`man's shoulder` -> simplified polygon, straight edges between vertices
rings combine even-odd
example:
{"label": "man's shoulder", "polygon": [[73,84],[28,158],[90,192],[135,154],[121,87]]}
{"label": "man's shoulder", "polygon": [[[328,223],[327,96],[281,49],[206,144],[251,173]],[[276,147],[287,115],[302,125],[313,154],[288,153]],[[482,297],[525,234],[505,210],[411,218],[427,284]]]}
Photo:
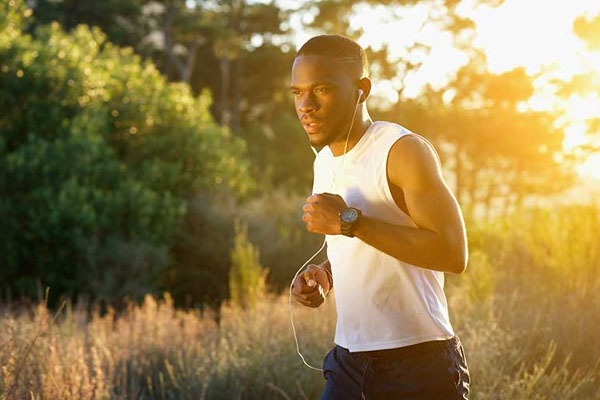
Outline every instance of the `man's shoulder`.
{"label": "man's shoulder", "polygon": [[374,121],[374,131],[372,136],[374,137],[376,141],[390,142],[391,144],[400,138],[413,133],[412,131],[400,124],[393,122],[380,120],[382,121]]}
{"label": "man's shoulder", "polygon": [[413,132],[409,132],[401,136],[394,144],[392,151],[399,152],[411,153],[415,152],[428,151],[429,145],[427,140],[422,136]]}
{"label": "man's shoulder", "polygon": [[421,178],[428,179],[432,177],[432,174],[437,174],[441,169],[441,161],[435,148],[431,142],[421,135],[412,132],[409,134],[403,135],[400,140],[396,141],[391,148],[388,160],[388,173],[392,181],[396,183],[400,183]]}
{"label": "man's shoulder", "polygon": [[408,130],[394,143],[391,151],[398,156],[405,157],[412,157],[417,159],[422,158],[430,159],[431,158],[439,160],[439,156],[435,147],[428,139],[421,135]]}

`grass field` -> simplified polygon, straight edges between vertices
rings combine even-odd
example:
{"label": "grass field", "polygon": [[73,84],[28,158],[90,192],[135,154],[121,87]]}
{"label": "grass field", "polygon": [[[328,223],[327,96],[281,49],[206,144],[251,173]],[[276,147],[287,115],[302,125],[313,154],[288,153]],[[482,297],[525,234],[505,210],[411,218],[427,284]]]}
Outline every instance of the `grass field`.
{"label": "grass field", "polygon": [[[68,305],[58,313],[50,313],[43,304],[27,309],[4,305],[0,310],[0,399],[318,399],[325,382],[320,372],[307,368],[296,353],[288,312],[287,292],[282,295],[265,293],[254,309],[246,310],[233,304],[223,304],[217,324],[214,311],[182,311],[175,309],[169,295],[159,299],[147,297],[141,305],[132,305],[117,315],[111,310],[102,316],[96,312],[88,319],[82,307]],[[596,206],[570,206],[559,209],[526,211],[515,217],[492,223],[468,226],[470,255],[468,268],[463,275],[446,274],[446,287],[452,324],[463,342],[471,374],[471,399],[508,399],[515,400],[557,399],[600,400],[600,208]],[[311,365],[321,367],[323,357],[332,345],[335,322],[335,299],[331,296],[319,309],[305,309],[296,303],[294,314],[302,352]]]}

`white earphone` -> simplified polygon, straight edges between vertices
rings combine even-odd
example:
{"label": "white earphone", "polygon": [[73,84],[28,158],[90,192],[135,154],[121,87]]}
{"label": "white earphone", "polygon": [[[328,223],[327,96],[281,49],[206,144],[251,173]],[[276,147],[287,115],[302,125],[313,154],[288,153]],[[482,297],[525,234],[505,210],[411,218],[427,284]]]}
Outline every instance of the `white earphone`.
{"label": "white earphone", "polygon": [[[299,347],[298,341],[294,324],[293,317],[292,308],[291,295],[293,284],[300,271],[318,254],[322,251],[326,243],[326,235],[320,249],[309,258],[296,273],[292,280],[290,287],[289,302],[289,306],[291,322],[295,340],[296,344],[297,352],[301,358],[305,365],[314,370],[323,371],[323,369],[314,367],[308,364],[300,352]],[[347,150],[347,146],[349,137],[353,124],[357,108],[361,98],[363,94],[363,90],[359,88],[358,91],[358,98],[354,110],[350,126],[348,130],[347,136],[345,144],[344,152],[342,156],[342,164],[340,170],[343,171],[345,156]],[[319,286],[319,291],[322,297],[325,299],[325,295],[323,291],[321,286]],[[315,148],[311,144],[311,147],[316,157],[318,153]],[[335,182],[336,175],[335,174],[332,183],[332,187],[334,186]]]}

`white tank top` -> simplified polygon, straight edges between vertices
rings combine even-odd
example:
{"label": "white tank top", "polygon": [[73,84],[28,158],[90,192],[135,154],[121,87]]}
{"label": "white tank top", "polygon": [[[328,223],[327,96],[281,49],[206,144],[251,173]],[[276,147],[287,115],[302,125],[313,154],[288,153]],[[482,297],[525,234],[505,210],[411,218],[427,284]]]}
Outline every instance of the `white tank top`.
{"label": "white tank top", "polygon": [[[454,335],[448,313],[447,302],[444,291],[444,273],[412,265],[397,259],[369,245],[356,237],[352,238],[341,235],[327,235],[327,255],[331,264],[337,316],[334,343],[347,348],[352,352],[389,349],[434,340],[448,339]],[[393,200],[387,181],[386,167],[389,150],[398,139],[408,134],[416,135],[423,138],[433,147],[426,139],[397,124],[384,121],[374,121],[355,146],[346,153],[343,172],[341,170],[342,156],[334,157],[328,145],[318,153],[314,163],[313,194],[326,192],[339,194],[348,205],[360,209],[363,214],[389,223],[417,228],[411,217],[402,211]],[[332,176],[338,170],[335,183]]]}

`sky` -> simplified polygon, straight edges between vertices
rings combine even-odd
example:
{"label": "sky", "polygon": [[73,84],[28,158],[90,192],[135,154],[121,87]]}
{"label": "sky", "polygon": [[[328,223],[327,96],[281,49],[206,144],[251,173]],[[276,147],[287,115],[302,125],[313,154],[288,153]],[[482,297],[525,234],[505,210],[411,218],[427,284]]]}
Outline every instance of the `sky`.
{"label": "sky", "polygon": [[[523,65],[529,74],[537,73],[542,69],[549,71],[555,76],[567,79],[573,74],[591,70],[600,70],[600,54],[587,51],[585,44],[572,31],[573,21],[580,15],[590,17],[600,14],[600,0],[506,0],[499,7],[481,6],[474,0],[464,0],[457,8],[457,13],[476,21],[474,44],[483,50],[488,60],[488,69],[494,73],[501,73]],[[443,87],[451,74],[467,62],[467,56],[453,46],[451,35],[429,24],[420,29],[422,23],[427,17],[427,5],[421,4],[413,7],[393,9],[389,7],[356,4],[349,24],[354,28],[362,27],[365,34],[357,41],[364,47],[371,47],[376,50],[384,43],[389,43],[390,56],[394,58],[402,56],[406,49],[416,38],[432,47],[429,55],[423,54],[424,63],[415,74],[407,76],[403,83],[399,80],[374,82],[372,96],[378,104],[397,101],[397,89],[404,85],[404,95],[415,98],[426,83],[434,87]],[[534,109],[566,108],[569,125],[563,145],[567,151],[587,141],[583,119],[598,115],[600,100],[598,96],[587,98],[574,97],[564,104],[549,94],[541,81],[536,93],[529,101],[529,106]],[[295,33],[294,38],[296,49],[317,32],[307,31],[303,26],[311,20],[311,9],[303,17],[296,15],[290,24]],[[600,155],[595,155],[576,169],[580,175],[600,180]],[[280,0],[281,6],[296,8],[303,4],[298,0]]]}

